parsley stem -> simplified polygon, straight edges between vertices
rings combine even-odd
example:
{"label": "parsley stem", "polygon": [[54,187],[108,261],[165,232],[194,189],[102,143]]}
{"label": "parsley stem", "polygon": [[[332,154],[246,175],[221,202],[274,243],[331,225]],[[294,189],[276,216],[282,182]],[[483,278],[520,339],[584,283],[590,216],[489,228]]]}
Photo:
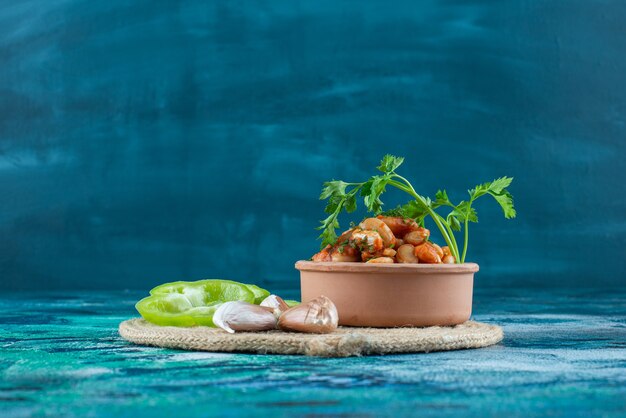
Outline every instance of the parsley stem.
{"label": "parsley stem", "polygon": [[459,249],[457,241],[453,231],[448,222],[440,215],[433,211],[435,214],[440,220],[447,230],[451,239],[452,242],[453,240],[453,245],[448,247],[450,250],[452,255],[454,256],[457,263],[462,263],[462,262],[459,256]]}
{"label": "parsley stem", "polygon": [[[419,196],[421,201],[425,206],[442,233],[450,249],[452,255],[454,256],[457,263],[463,263],[465,257],[461,260],[459,253],[459,248],[453,231],[447,221],[428,206],[423,198],[418,195],[408,180],[401,176],[394,173],[396,177],[404,181],[411,190],[410,194],[417,198]],[[446,235],[442,229],[442,224],[448,233]]]}
{"label": "parsley stem", "polygon": [[466,255],[468,244],[468,228],[469,226],[467,218],[464,224],[464,246],[462,255],[461,262],[464,263]]}
{"label": "parsley stem", "polygon": [[394,175],[404,181],[406,185],[393,180],[389,180],[389,184],[411,195],[424,206],[440,231],[444,239],[455,256],[457,263],[460,262],[458,256],[458,248],[456,245],[456,241],[451,239],[446,228],[442,224],[448,224],[444,221],[442,222],[439,215],[430,208],[423,197],[416,193],[411,184],[406,179],[396,174]]}
{"label": "parsley stem", "polygon": [[467,210],[468,215],[466,217],[465,215],[464,228],[464,246],[461,259],[462,264],[465,260],[468,247],[468,243],[469,233],[468,231],[469,227],[469,214],[471,209],[471,205],[473,201],[473,199],[469,199],[469,204]]}

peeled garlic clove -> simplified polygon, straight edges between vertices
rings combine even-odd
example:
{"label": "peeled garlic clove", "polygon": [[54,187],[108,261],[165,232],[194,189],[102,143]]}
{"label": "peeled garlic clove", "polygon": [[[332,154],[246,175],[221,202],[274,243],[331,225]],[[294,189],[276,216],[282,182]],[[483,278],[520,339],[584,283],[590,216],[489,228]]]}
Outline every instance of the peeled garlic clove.
{"label": "peeled garlic clove", "polygon": [[272,309],[272,311],[277,318],[285,311],[289,309],[289,307],[283,299],[278,296],[271,294],[260,303],[260,306],[264,307],[268,307]]}
{"label": "peeled garlic clove", "polygon": [[285,331],[292,331],[310,333],[317,333],[321,334],[334,332],[338,325],[338,315],[337,310],[333,302],[325,296],[320,296],[307,303],[293,307],[282,313],[278,321],[279,328]]}
{"label": "peeled garlic clove", "polygon": [[277,321],[272,309],[240,301],[231,301],[223,304],[215,311],[213,318],[214,324],[230,333],[237,331],[262,331],[276,329]]}

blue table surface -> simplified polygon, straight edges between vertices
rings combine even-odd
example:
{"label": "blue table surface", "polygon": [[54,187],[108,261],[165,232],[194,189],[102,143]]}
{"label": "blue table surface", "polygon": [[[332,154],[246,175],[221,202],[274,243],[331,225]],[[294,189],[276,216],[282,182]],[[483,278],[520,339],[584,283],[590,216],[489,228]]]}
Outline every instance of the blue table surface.
{"label": "blue table surface", "polygon": [[0,296],[0,410],[2,416],[275,416],[447,416],[523,416],[538,414],[558,416],[626,416],[626,292],[622,290],[577,290],[493,289],[475,294],[474,319],[503,326],[506,335],[502,344],[478,350],[340,359],[192,352],[143,347],[128,344],[116,334],[119,322],[136,315],[133,305],[145,292],[35,293],[13,293]]}

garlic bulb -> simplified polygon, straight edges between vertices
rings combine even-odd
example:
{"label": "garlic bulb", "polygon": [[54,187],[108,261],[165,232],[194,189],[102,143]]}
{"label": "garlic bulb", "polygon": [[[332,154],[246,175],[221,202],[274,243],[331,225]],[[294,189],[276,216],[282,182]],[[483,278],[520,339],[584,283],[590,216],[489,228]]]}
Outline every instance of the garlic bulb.
{"label": "garlic bulb", "polygon": [[307,303],[293,307],[282,313],[278,321],[278,325],[281,330],[320,334],[333,332],[338,327],[338,314],[335,306],[331,300],[324,296],[320,296]]}
{"label": "garlic bulb", "polygon": [[260,303],[260,306],[272,308],[274,314],[277,318],[285,311],[289,309],[289,307],[283,299],[278,296],[271,294]]}
{"label": "garlic bulb", "polygon": [[223,304],[215,311],[213,318],[214,324],[230,333],[237,331],[262,331],[276,329],[277,321],[272,309],[240,301],[231,301]]}

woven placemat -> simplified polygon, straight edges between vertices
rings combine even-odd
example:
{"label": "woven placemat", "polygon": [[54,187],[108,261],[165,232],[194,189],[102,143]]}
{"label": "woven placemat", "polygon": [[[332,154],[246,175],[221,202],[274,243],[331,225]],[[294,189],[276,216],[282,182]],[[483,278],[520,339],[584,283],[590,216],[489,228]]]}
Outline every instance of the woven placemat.
{"label": "woven placemat", "polygon": [[228,333],[220,329],[205,327],[195,327],[187,328],[163,326],[157,326],[138,318],[122,322],[119,327],[119,333],[125,339],[136,344],[188,350],[219,352],[242,352],[262,354],[285,354],[330,357],[342,357],[399,353],[426,352],[464,349],[486,347],[500,342],[503,338],[503,330],[498,326],[471,321],[452,327],[403,328],[370,328],[340,327],[332,334],[313,334],[291,333],[279,331]]}

